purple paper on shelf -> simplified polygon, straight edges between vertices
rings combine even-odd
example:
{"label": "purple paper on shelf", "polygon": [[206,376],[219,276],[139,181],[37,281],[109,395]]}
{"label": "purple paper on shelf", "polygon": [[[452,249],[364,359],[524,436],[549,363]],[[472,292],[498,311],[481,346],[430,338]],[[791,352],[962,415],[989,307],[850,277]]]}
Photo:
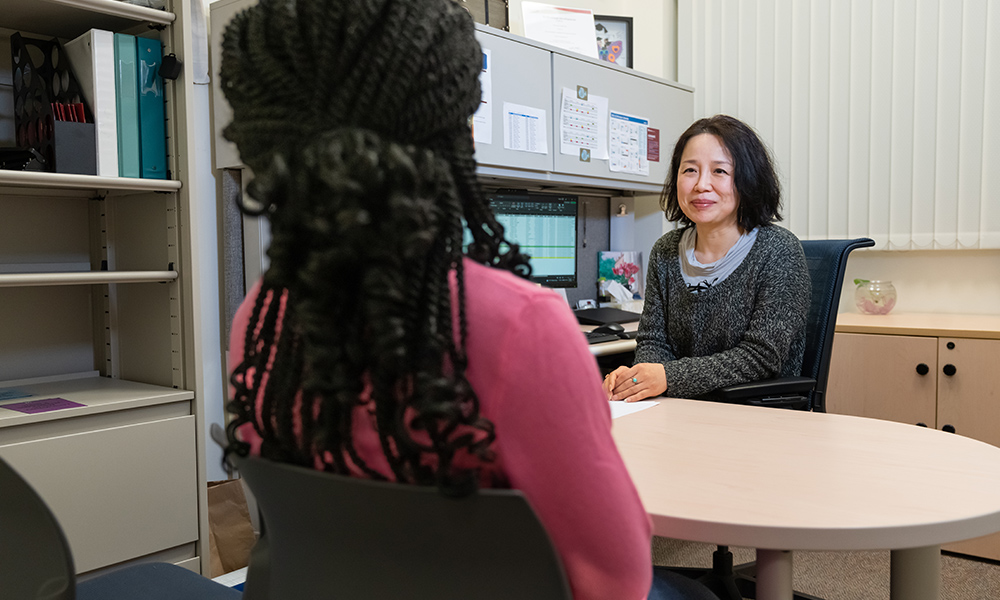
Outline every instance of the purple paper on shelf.
{"label": "purple paper on shelf", "polygon": [[29,397],[33,395],[32,393],[24,391],[25,390],[14,388],[6,388],[4,389],[0,389],[0,401]]}
{"label": "purple paper on shelf", "polygon": [[84,404],[75,402],[61,398],[48,398],[2,405],[0,407],[28,414],[32,414],[85,406]]}

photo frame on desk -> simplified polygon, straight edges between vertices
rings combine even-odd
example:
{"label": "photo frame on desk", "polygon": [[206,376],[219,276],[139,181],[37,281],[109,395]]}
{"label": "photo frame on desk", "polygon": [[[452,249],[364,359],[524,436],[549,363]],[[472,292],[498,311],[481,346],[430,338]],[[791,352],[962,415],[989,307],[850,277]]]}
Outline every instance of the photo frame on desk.
{"label": "photo frame on desk", "polygon": [[601,15],[594,15],[596,40],[598,45],[598,53],[600,60],[620,65],[629,68],[633,68],[633,17],[628,17]]}

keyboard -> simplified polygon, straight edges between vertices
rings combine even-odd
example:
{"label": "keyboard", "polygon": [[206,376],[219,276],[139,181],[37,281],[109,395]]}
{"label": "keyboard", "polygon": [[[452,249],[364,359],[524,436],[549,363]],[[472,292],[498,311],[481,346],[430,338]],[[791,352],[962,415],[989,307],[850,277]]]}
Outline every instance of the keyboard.
{"label": "keyboard", "polygon": [[596,344],[605,342],[616,341],[623,339],[618,336],[614,334],[593,334],[589,332],[585,334],[588,342],[588,344]]}

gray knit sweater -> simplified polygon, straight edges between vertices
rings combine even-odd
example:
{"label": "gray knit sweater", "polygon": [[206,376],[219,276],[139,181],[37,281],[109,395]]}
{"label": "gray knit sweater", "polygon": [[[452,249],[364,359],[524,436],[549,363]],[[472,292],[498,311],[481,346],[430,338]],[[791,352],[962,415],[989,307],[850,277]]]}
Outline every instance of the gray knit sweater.
{"label": "gray knit sweater", "polygon": [[761,226],[757,239],[742,263],[725,279],[709,289],[696,294],[688,291],[680,271],[678,245],[683,229],[668,232],[655,243],[650,253],[645,302],[637,334],[636,363],[663,363],[666,375],[667,396],[693,398],[726,386],[769,378],[800,375],[805,344],[805,325],[810,299],[810,279],[800,242],[791,232],[778,226]]}

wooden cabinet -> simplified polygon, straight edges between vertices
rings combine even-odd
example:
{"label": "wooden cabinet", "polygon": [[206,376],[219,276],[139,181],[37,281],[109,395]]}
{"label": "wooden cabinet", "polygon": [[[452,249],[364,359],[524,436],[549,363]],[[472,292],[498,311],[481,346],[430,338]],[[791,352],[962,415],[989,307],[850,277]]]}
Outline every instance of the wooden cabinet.
{"label": "wooden cabinet", "polygon": [[[205,371],[222,368],[218,352],[202,351],[202,331],[216,319],[199,295],[199,257],[216,253],[199,251],[198,213],[205,209],[215,212],[215,199],[192,193],[195,153],[188,147],[193,80],[184,71],[178,79],[164,82],[169,179],[161,180],[0,170],[0,455],[29,481],[53,510],[68,538],[79,574],[134,560],[163,560],[207,573],[209,564],[203,435]],[[16,31],[29,38],[70,40],[94,28],[159,38],[166,54],[174,53],[184,64],[193,57],[191,1],[169,0],[165,11],[105,0],[0,0],[0,146],[13,146],[13,89],[27,74],[11,67],[9,37]],[[48,399],[63,406],[48,412],[20,412],[13,404]]]}
{"label": "wooden cabinet", "polygon": [[[934,315],[905,314],[882,316],[842,314],[838,316],[827,394],[827,411],[916,424],[920,423],[1000,446],[1000,355],[1000,316]],[[948,550],[1000,561],[1000,534],[944,546]]]}

